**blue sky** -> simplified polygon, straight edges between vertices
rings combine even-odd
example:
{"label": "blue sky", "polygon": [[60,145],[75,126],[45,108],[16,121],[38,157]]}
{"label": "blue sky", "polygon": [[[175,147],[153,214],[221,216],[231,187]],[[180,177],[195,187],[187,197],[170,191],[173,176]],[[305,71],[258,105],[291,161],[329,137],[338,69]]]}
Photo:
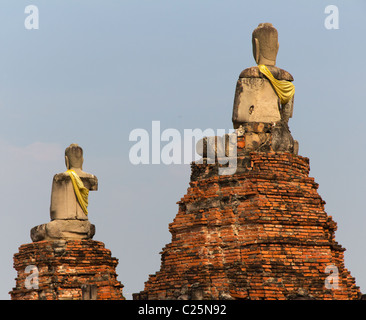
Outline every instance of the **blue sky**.
{"label": "blue sky", "polygon": [[[50,192],[53,174],[65,171],[63,151],[71,143],[79,143],[84,149],[84,170],[96,175],[99,180],[99,190],[90,194],[89,218],[96,226],[95,240],[103,241],[119,261],[117,272],[127,298],[142,289],[149,276],[160,269],[160,251],[171,239],[168,228],[178,211],[177,203],[189,187],[190,165],[131,165],[128,152],[133,144],[128,138],[132,129],[141,128],[151,131],[151,121],[160,121],[161,129],[174,128],[180,131],[197,128],[232,129],[231,117],[236,81],[242,69],[255,65],[251,47],[251,33],[260,22],[270,22],[278,29],[280,46],[276,65],[290,72],[295,78],[296,93],[293,118],[288,122],[293,135],[300,143],[299,154],[310,158],[311,175],[320,186],[319,193],[326,202],[326,211],[337,223],[336,239],[345,249],[345,264],[362,290],[366,292],[366,256],[364,251],[366,216],[364,201],[366,192],[365,177],[366,142],[365,137],[366,66],[363,55],[366,49],[365,30],[366,3],[362,1],[241,1],[237,0],[131,1],[17,1],[3,0],[0,5],[0,147],[1,151],[0,254],[0,299],[10,299],[8,293],[15,284],[12,258],[20,245],[31,242],[29,232],[32,227],[49,221]],[[28,30],[24,27],[25,7],[31,3],[39,8],[39,30]],[[324,27],[325,7],[332,4],[339,8],[339,30],[329,30]]]}

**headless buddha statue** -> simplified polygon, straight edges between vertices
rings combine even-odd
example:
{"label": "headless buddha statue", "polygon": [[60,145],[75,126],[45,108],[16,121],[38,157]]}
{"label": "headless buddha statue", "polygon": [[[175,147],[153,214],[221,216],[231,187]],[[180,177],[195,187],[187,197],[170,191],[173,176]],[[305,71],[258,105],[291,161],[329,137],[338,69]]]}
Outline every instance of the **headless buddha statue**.
{"label": "headless buddha statue", "polygon": [[[286,71],[275,66],[279,47],[277,30],[269,23],[262,23],[252,32],[252,38],[253,56],[258,66],[248,68],[242,71],[237,82],[234,101],[232,118],[234,129],[240,129],[241,132],[246,132],[246,149],[249,151],[276,151],[291,152],[297,154],[298,150],[298,142],[292,138],[288,125],[289,118],[292,118],[295,88],[291,82],[294,80],[291,74]],[[259,132],[256,128],[260,128]]]}
{"label": "headless buddha statue", "polygon": [[31,231],[31,237],[33,241],[37,241],[53,239],[91,239],[95,233],[95,226],[88,221],[88,199],[89,191],[97,190],[98,186],[98,182],[97,177],[82,170],[83,160],[83,151],[81,147],[76,144],[71,144],[65,151],[65,162],[67,170],[66,172],[59,173],[54,176],[52,186],[51,197],[50,214],[51,222],[34,227]]}
{"label": "headless buddha statue", "polygon": [[214,160],[220,154],[236,156],[237,144],[229,142],[240,136],[244,147],[240,147],[241,154],[248,154],[253,151],[264,152],[283,152],[298,153],[298,142],[294,140],[289,129],[288,120],[292,117],[295,87],[292,83],[294,79],[290,73],[275,66],[279,48],[278,33],[271,23],[262,23],[252,32],[252,41],[253,55],[257,65],[243,70],[239,76],[236,86],[232,116],[232,120],[235,133],[228,134],[223,137],[205,137],[198,142],[196,148],[197,153],[205,158]]}
{"label": "headless buddha statue", "polygon": [[[68,170],[62,173],[56,174],[53,179],[50,212],[51,220],[64,219],[88,220],[88,215],[87,208],[85,208],[85,201],[87,206],[88,190],[97,190],[98,182],[97,178],[93,175],[82,171],[83,160],[83,151],[81,147],[76,144],[71,144],[65,151],[65,163]],[[85,194],[84,199],[79,197],[78,196],[78,189]],[[74,181],[81,181],[83,185],[79,188],[77,186]]]}

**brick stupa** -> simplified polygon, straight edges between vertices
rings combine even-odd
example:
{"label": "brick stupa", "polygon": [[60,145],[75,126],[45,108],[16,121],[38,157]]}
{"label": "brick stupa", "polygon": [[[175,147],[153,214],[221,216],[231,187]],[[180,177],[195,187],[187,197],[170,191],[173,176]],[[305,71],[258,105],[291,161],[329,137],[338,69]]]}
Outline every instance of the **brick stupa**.
{"label": "brick stupa", "polygon": [[[310,175],[309,159],[298,155],[298,142],[293,139],[288,126],[288,121],[292,114],[294,98],[293,93],[287,99],[280,99],[280,95],[274,89],[275,84],[256,67],[250,67],[240,74],[236,89],[233,114],[235,133],[214,139],[206,138],[200,145],[209,148],[201,150],[204,163],[192,162],[190,184],[186,195],[179,202],[179,212],[169,227],[173,239],[163,249],[161,256],[161,267],[157,273],[149,276],[143,291],[134,295],[135,300],[156,299],[317,299],[359,299],[361,294],[354,279],[344,265],[344,249],[335,240],[336,223],[324,210],[325,203],[317,192],[318,185]],[[274,66],[278,47],[276,29],[270,24],[261,24],[253,33],[253,53],[258,65],[266,65],[276,80],[284,80],[285,85],[293,81],[291,74]],[[220,151],[224,150],[226,156],[236,156],[237,168],[234,174],[220,174]],[[229,144],[230,136],[235,138],[236,144]],[[216,141],[215,148],[208,142]]]}
{"label": "brick stupa", "polygon": [[[87,202],[89,191],[97,190],[98,182],[96,177],[81,170],[83,160],[81,147],[73,143],[65,152],[65,158],[68,171],[54,175],[51,197],[51,222],[32,228],[31,235],[32,243],[20,245],[19,252],[14,255],[14,267],[17,272],[16,285],[10,293],[12,300],[124,300],[122,292],[123,285],[117,280],[116,267],[119,261],[111,255],[111,251],[105,248],[104,242],[92,240],[95,233],[95,226],[89,222],[86,208],[82,208]],[[87,196],[79,200],[78,193],[85,194]],[[73,181],[80,181],[74,186]]]}

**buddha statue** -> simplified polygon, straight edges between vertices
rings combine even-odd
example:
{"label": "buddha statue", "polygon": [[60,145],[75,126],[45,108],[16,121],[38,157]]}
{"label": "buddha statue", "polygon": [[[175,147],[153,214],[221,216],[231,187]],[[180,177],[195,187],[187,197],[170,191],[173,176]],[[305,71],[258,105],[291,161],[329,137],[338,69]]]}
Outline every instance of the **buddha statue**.
{"label": "buddha statue", "polygon": [[[292,116],[293,111],[294,93],[293,78],[291,74],[284,70],[276,67],[276,59],[279,48],[278,35],[278,31],[273,27],[271,23],[261,23],[252,33],[252,42],[253,56],[258,66],[248,68],[242,71],[237,82],[235,93],[232,118],[233,127],[241,132],[246,132],[245,137],[245,142],[247,151],[282,151],[297,153],[298,147],[297,143],[292,137],[287,123]],[[256,130],[261,127],[260,131]]]}
{"label": "buddha statue", "polygon": [[75,195],[75,191],[69,172],[72,171],[78,175],[87,190],[97,190],[98,182],[97,178],[93,175],[82,171],[83,160],[83,151],[81,147],[76,144],[71,144],[65,151],[65,163],[68,170],[62,173],[56,174],[53,179],[50,211],[51,220],[68,219],[87,220],[88,218],[87,213],[82,209],[82,205]]}
{"label": "buddha statue", "polygon": [[71,144],[65,151],[65,162],[67,171],[55,175],[53,179],[51,195],[50,214],[51,221],[49,223],[40,225],[31,229],[31,237],[33,241],[37,241],[53,239],[91,239],[95,233],[95,226],[88,221],[88,199],[89,191],[97,190],[98,186],[98,182],[97,177],[82,170],[83,161],[84,161],[82,148],[76,144]]}

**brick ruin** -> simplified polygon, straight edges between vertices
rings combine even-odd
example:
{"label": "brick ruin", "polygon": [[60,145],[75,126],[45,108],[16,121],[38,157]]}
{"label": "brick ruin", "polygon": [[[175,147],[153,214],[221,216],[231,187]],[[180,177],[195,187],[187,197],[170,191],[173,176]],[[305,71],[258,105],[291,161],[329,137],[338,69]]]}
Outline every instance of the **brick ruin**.
{"label": "brick ruin", "polygon": [[[296,299],[337,300],[353,300],[362,298],[360,290],[344,263],[344,248],[335,241],[336,222],[325,211],[325,203],[317,191],[318,185],[310,175],[309,159],[298,155],[299,143],[293,139],[288,124],[293,112],[294,95],[293,76],[275,66],[278,44],[277,30],[270,23],[263,23],[253,31],[253,54],[258,66],[243,70],[238,79],[235,95],[232,121],[236,132],[220,137],[205,137],[198,144],[202,161],[192,162],[190,182],[186,195],[178,202],[179,211],[169,228],[172,238],[161,253],[161,266],[159,271],[149,276],[142,291],[133,295],[134,300],[196,300],[209,299],[240,300]],[[118,262],[102,242],[92,240],[96,229],[87,219],[77,201],[68,174],[62,173],[55,176],[51,200],[51,222],[33,228],[31,232],[33,243],[22,245],[14,256],[14,267],[17,271],[16,286],[10,293],[13,300],[48,299],[52,300],[75,299],[123,300],[122,285],[117,279],[116,268]],[[79,173],[89,191],[98,189],[96,177],[81,171],[80,155],[67,159],[79,168]],[[235,172],[222,174],[227,159],[235,160]],[[78,145],[72,144],[67,150],[80,149]]]}
{"label": "brick ruin", "polygon": [[[237,172],[232,175],[218,175],[219,163],[211,164],[206,163],[200,164],[192,163],[190,185],[185,196],[178,202],[179,210],[174,220],[169,226],[172,237],[171,243],[167,244],[161,253],[161,268],[156,274],[150,275],[143,291],[134,295],[134,299],[295,299],[360,299],[360,290],[344,264],[344,248],[335,241],[336,222],[323,210],[325,203],[317,192],[318,184],[309,175],[309,159],[287,152],[271,152],[271,141],[261,146],[264,152],[247,152],[246,145],[249,135],[238,136],[237,152],[238,162]],[[332,272],[338,272],[338,289],[329,277],[336,274]],[[263,129],[256,134],[268,134],[271,138],[271,132]]]}
{"label": "brick ruin", "polygon": [[111,251],[105,248],[105,246],[102,242],[88,239],[89,240],[47,240],[21,245],[18,252],[14,256],[14,267],[17,271],[16,285],[10,293],[12,300],[124,300],[122,292],[123,285],[117,279],[117,275],[115,270],[118,263],[117,259],[111,256]]}
{"label": "brick ruin", "polygon": [[[156,299],[231,299],[255,300],[269,299],[361,299],[361,292],[344,264],[344,248],[335,241],[336,222],[324,211],[325,203],[317,192],[318,185],[310,175],[309,159],[298,155],[299,143],[292,137],[288,123],[293,114],[295,87],[292,83],[294,79],[290,73],[275,66],[279,47],[278,33],[271,23],[260,23],[252,34],[253,56],[257,64],[242,71],[237,82],[233,106],[232,121],[235,132],[221,137],[205,137],[197,143],[197,151],[201,159],[191,164],[191,177],[187,194],[178,202],[179,210],[174,220],[168,227],[173,239],[162,249],[160,270],[148,278],[143,291],[133,295],[135,300]],[[235,170],[223,172],[227,160],[230,168],[231,159],[236,161]]]}

